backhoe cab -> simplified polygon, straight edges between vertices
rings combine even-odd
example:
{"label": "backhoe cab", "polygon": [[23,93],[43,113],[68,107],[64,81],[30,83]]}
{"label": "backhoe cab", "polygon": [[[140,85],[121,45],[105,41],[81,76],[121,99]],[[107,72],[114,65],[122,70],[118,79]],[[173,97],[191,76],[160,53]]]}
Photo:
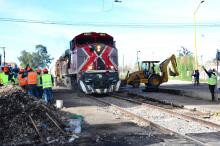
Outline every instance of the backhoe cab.
{"label": "backhoe cab", "polygon": [[[129,73],[129,70],[126,77],[124,81],[122,82],[125,84],[131,85],[135,88],[138,88],[142,82],[143,83],[145,84],[147,88],[150,88],[157,89],[160,85],[161,84],[168,81],[168,74],[171,76],[178,76],[179,74],[177,67],[176,59],[175,55],[172,55],[172,56],[165,60],[161,63],[158,65],[159,61],[142,61],[141,66],[140,68],[139,66],[139,71],[136,71],[132,73]],[[167,69],[170,62],[171,62],[172,67],[172,71],[169,67],[169,74]],[[159,71],[156,71],[156,65],[157,67],[159,66]]]}

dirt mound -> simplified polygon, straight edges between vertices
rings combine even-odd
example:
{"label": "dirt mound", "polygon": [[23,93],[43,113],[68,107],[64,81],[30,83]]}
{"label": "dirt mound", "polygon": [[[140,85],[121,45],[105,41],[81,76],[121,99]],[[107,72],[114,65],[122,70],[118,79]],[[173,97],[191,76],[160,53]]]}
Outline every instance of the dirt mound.
{"label": "dirt mound", "polygon": [[62,130],[65,128],[65,114],[51,105],[46,105],[43,100],[39,100],[34,97],[29,95],[19,88],[15,88],[10,86],[4,87],[0,89],[0,131],[0,144],[7,145],[24,145],[24,144],[28,145],[39,144],[54,144],[61,145],[68,142],[70,138],[71,133],[67,133]]}

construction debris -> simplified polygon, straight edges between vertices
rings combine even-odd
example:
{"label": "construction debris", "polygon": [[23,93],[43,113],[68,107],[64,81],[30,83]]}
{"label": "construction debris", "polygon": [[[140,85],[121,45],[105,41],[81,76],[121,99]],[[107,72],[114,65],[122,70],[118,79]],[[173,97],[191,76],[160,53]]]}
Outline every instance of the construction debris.
{"label": "construction debris", "polygon": [[0,144],[7,145],[18,145],[31,144],[29,145],[38,144],[51,144],[62,145],[73,141],[77,136],[72,133],[71,131],[67,132],[63,130],[67,127],[66,121],[68,121],[66,114],[62,112],[58,109],[52,105],[46,105],[43,100],[39,100],[32,96],[26,93],[19,88],[14,88],[10,86],[6,87],[2,87],[0,90],[0,118]]}

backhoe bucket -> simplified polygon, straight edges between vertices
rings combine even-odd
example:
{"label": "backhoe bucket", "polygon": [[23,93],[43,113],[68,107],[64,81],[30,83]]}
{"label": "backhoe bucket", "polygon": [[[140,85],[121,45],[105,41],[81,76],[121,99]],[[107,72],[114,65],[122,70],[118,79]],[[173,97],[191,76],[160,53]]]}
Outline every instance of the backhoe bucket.
{"label": "backhoe bucket", "polygon": [[172,76],[176,76],[178,75],[169,68],[169,75]]}

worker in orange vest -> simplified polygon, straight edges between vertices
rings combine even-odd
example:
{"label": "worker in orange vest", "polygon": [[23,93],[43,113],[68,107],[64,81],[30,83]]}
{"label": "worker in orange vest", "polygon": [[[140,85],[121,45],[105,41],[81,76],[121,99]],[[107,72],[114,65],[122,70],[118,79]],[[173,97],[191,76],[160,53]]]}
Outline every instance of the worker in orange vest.
{"label": "worker in orange vest", "polygon": [[27,81],[28,93],[36,97],[40,97],[38,96],[37,87],[37,73],[33,71],[34,70],[30,67],[27,67]]}
{"label": "worker in orange vest", "polygon": [[27,87],[27,77],[22,78],[24,77],[22,77],[25,72],[25,70],[24,69],[20,69],[19,72],[18,78],[19,86],[24,90],[25,90],[27,89],[26,85]]}

